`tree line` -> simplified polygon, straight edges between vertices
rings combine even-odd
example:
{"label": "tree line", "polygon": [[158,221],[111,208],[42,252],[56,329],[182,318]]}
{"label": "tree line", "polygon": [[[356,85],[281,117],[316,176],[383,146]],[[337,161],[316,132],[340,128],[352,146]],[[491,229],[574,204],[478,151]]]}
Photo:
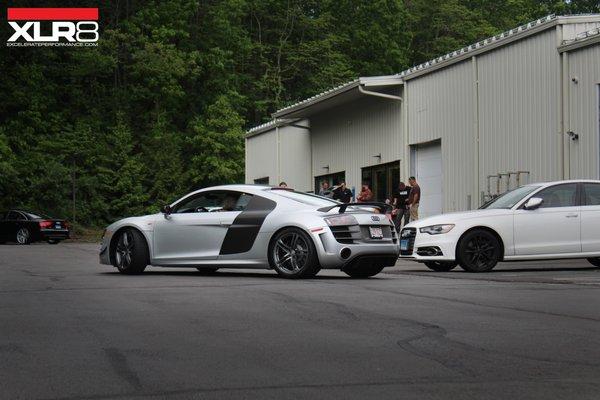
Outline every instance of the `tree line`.
{"label": "tree line", "polygon": [[[0,48],[0,209],[16,207],[67,217],[87,226],[98,226],[120,217],[158,210],[160,206],[197,187],[243,181],[245,129],[266,121],[271,111],[360,76],[393,74],[421,62],[550,13],[600,12],[600,0],[345,0],[224,0],[106,1],[45,1],[43,7],[100,7],[100,37],[97,47],[74,47]],[[40,7],[39,1],[13,1],[7,7]],[[6,22],[0,25],[1,38],[9,38],[11,29]]]}

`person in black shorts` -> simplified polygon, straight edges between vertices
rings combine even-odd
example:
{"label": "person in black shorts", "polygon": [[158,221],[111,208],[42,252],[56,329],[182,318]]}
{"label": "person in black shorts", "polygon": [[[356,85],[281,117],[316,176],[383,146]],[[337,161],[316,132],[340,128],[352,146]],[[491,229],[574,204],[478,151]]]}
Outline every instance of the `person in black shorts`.
{"label": "person in black shorts", "polygon": [[394,224],[397,231],[400,232],[402,225],[402,220],[404,220],[404,225],[408,224],[410,215],[407,203],[410,193],[411,188],[408,186],[406,186],[404,182],[400,182],[397,190],[394,195],[393,204],[396,210],[396,216],[394,220]]}

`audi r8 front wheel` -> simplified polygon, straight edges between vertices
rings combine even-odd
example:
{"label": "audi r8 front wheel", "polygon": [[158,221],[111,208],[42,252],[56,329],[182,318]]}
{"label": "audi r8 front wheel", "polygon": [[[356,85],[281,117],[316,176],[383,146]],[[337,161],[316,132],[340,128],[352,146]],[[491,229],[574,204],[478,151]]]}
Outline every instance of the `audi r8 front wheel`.
{"label": "audi r8 front wheel", "polygon": [[282,230],[275,234],[270,243],[269,248],[269,262],[271,266],[280,276],[293,279],[313,277],[319,272],[320,268],[316,251],[313,241],[307,233],[300,229],[291,227]]}
{"label": "audi r8 front wheel", "polygon": [[116,242],[113,246],[111,258],[114,266],[123,274],[139,274],[144,271],[149,262],[148,247],[145,239],[141,233],[134,229],[125,229],[119,233],[116,238]]}

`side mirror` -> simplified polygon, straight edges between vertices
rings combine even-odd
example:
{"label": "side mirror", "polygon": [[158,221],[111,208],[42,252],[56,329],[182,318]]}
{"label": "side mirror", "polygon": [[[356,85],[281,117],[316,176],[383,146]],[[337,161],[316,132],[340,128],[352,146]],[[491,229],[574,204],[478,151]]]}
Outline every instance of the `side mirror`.
{"label": "side mirror", "polygon": [[534,210],[538,208],[542,205],[544,199],[536,197],[532,197],[525,203],[524,208],[526,210]]}
{"label": "side mirror", "polygon": [[165,213],[165,217],[166,216],[170,215],[172,213],[172,209],[170,205],[164,205],[161,210],[164,215]]}

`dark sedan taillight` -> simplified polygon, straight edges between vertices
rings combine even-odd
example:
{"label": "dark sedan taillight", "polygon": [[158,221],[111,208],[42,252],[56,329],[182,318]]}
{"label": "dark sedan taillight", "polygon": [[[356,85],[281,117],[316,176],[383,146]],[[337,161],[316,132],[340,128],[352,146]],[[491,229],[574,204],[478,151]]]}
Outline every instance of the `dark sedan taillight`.
{"label": "dark sedan taillight", "polygon": [[53,222],[51,221],[39,221],[40,229],[51,229],[53,226]]}
{"label": "dark sedan taillight", "polygon": [[70,229],[70,225],[68,221],[64,221],[63,224],[64,229],[70,230],[68,229]]}

